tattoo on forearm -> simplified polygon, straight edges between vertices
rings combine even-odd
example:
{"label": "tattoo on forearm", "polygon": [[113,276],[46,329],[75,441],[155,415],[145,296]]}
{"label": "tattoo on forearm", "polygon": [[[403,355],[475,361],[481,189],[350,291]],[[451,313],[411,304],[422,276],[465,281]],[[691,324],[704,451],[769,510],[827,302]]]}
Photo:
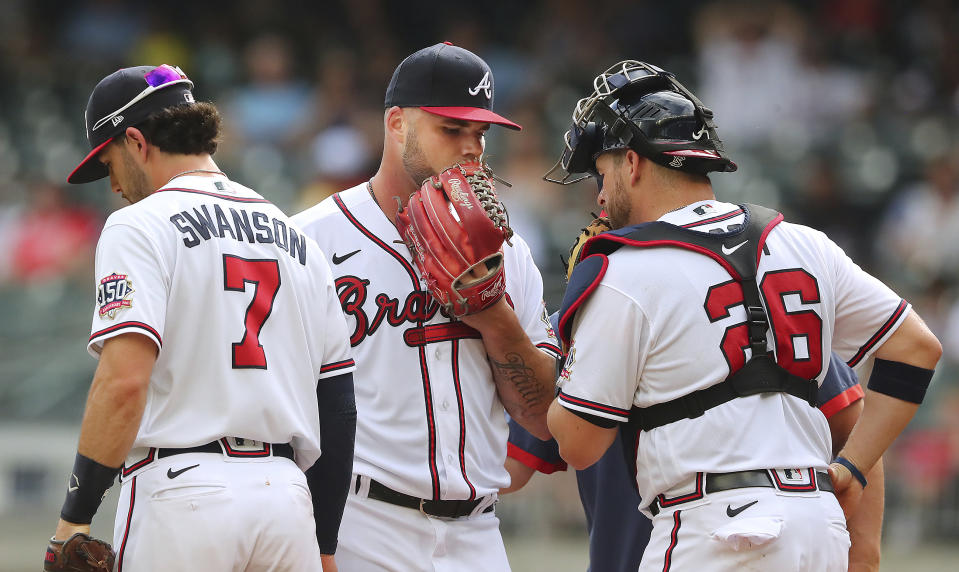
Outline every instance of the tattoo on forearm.
{"label": "tattoo on forearm", "polygon": [[506,363],[490,359],[495,368],[496,377],[507,379],[522,398],[526,407],[531,407],[542,403],[543,397],[541,389],[535,377],[533,369],[527,366],[520,354],[513,352],[506,354]]}

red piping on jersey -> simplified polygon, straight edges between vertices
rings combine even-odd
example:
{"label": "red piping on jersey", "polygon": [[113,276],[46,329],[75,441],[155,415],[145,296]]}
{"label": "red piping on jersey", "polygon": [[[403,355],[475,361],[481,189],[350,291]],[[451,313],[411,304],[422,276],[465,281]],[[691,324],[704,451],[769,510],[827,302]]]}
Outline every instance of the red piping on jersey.
{"label": "red piping on jersey", "polygon": [[419,327],[408,328],[404,333],[403,337],[406,344],[412,347],[418,347],[426,344],[442,342],[460,339],[481,339],[481,334],[476,330],[462,322],[452,322],[448,323],[434,324]]}
{"label": "red piping on jersey", "polygon": [[464,407],[459,372],[459,346],[458,341],[452,341],[452,355],[451,359],[453,379],[459,416],[459,426],[460,432],[458,448],[458,453],[461,471],[463,477],[470,491],[469,500],[473,500],[476,496],[476,492],[475,488],[470,481],[467,475],[465,463],[465,447],[466,431]]}
{"label": "red piping on jersey", "polygon": [[220,194],[196,189],[178,188],[166,188],[156,191],[158,192],[173,191],[204,195],[235,202],[244,203],[270,203],[269,200],[262,198],[256,198],[240,197]]}
{"label": "red piping on jersey", "polygon": [[429,377],[426,360],[426,347],[421,345],[418,349],[424,392],[425,406],[428,428],[428,460],[432,483],[432,492],[434,501],[440,499],[440,490],[438,473],[436,459],[436,431]]}
{"label": "red piping on jersey", "polygon": [[351,358],[349,359],[322,365],[320,372],[322,374],[341,369],[343,369],[355,366],[355,361]]}
{"label": "red piping on jersey", "polygon": [[777,471],[773,470],[769,471],[773,476],[776,482],[777,488],[784,491],[801,492],[809,492],[817,490],[816,477],[812,468],[806,470],[810,483],[798,485],[784,484],[780,479]]}
{"label": "red piping on jersey", "polygon": [[507,444],[507,456],[516,460],[526,466],[536,471],[546,474],[551,474],[557,471],[565,471],[568,465],[562,461],[556,463],[552,463],[533,454],[509,442]]}
{"label": "red piping on jersey", "polygon": [[[433,413],[430,383],[426,360],[425,346],[419,346],[418,353],[424,390],[425,410],[428,427],[428,461],[432,484],[433,499],[440,499],[440,490],[437,466],[435,457],[436,451],[436,431]],[[411,279],[414,291],[419,289],[419,280],[411,264],[402,256],[364,226],[347,207],[338,193],[331,195],[334,202],[351,224],[375,244],[384,250],[400,263],[406,271]],[[422,328],[424,323],[420,319],[416,324]]]}
{"label": "red piping on jersey", "polygon": [[899,305],[892,315],[883,325],[857,352],[847,363],[851,367],[856,367],[869,351],[891,328],[900,318],[904,312],[908,304],[905,300],[901,300]]}
{"label": "red piping on jersey", "polygon": [[612,413],[624,418],[628,418],[630,411],[599,403],[571,396],[563,392],[560,392],[559,397],[561,401],[565,401],[569,403],[577,405],[598,411],[602,411],[608,413]]}
{"label": "red piping on jersey", "polygon": [[419,280],[414,270],[411,265],[406,259],[364,226],[358,220],[345,205],[338,193],[331,195],[335,203],[353,225],[364,235],[396,259],[404,268],[410,276],[414,286],[414,290],[419,290]]}
{"label": "red piping on jersey", "polygon": [[831,418],[835,414],[844,409],[853,403],[864,397],[864,392],[861,385],[857,384],[847,389],[834,397],[819,407],[827,419]]}
{"label": "red piping on jersey", "polygon": [[738,216],[744,212],[741,208],[739,208],[731,212],[700,221],[679,225],[683,228],[691,228],[725,220]]}
{"label": "red piping on jersey", "polygon": [[671,560],[672,552],[678,543],[678,533],[681,526],[681,519],[680,515],[681,511],[678,510],[673,513],[674,524],[670,536],[670,544],[667,549],[665,555],[663,572],[669,572],[671,565]]}
{"label": "red piping on jersey", "polygon": [[116,564],[117,568],[117,572],[123,572],[123,560],[131,525],[132,515],[134,508],[136,488],[136,476],[131,481],[130,490],[130,497],[128,513],[125,525],[123,538],[117,556],[117,560]]}
{"label": "red piping on jersey", "polygon": [[150,326],[142,322],[134,321],[130,321],[117,324],[96,332],[91,335],[87,343],[94,341],[97,338],[102,336],[124,328],[137,328],[145,330],[153,335],[162,348],[162,339],[158,332]]}

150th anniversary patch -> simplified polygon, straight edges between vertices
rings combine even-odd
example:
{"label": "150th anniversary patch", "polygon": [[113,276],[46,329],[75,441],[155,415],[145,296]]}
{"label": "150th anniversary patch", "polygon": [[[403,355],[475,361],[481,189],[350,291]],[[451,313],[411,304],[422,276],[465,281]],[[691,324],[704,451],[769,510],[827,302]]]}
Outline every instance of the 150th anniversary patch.
{"label": "150th anniversary patch", "polygon": [[112,273],[99,281],[97,292],[97,303],[99,317],[107,319],[114,319],[119,311],[132,307],[132,295],[134,291],[130,278],[126,274]]}

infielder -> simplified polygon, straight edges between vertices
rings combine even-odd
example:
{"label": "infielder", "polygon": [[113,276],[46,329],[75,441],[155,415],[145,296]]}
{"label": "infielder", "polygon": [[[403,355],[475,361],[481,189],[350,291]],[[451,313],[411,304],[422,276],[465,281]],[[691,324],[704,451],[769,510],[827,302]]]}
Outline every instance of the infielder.
{"label": "infielder", "polygon": [[353,483],[341,527],[338,560],[347,571],[489,571],[510,569],[494,511],[498,491],[510,481],[504,466],[508,429],[504,409],[537,436],[546,437],[545,412],[554,390],[555,364],[560,350],[549,326],[542,297],[542,280],[524,240],[515,235],[505,248],[505,296],[489,309],[457,320],[445,316],[421,282],[411,254],[394,225],[398,209],[426,179],[459,162],[479,160],[484,151],[484,134],[492,123],[516,129],[520,126],[493,112],[494,81],[489,66],[472,52],[443,42],[413,53],[396,68],[386,93],[384,154],[379,169],[371,181],[338,193],[293,218],[331,257],[336,286],[347,318],[358,363],[356,389],[358,421]]}
{"label": "infielder", "polygon": [[[594,465],[576,472],[577,485],[586,516],[589,541],[589,570],[596,572],[636,572],[652,531],[652,521],[637,510],[641,502],[627,464],[621,436],[617,434],[611,446]],[[827,419],[832,437],[834,453],[838,453],[861,412],[863,391],[850,367],[833,354],[830,360],[829,368],[818,393],[817,404]],[[852,543],[849,554],[850,570],[878,571],[880,556],[880,539],[883,504],[882,462],[868,476],[870,485],[859,508],[848,524]],[[555,440],[543,441],[533,436],[511,420],[506,466],[511,475],[511,485],[500,494],[514,492],[524,486],[536,471],[547,474],[566,470],[567,466],[561,457]],[[558,328],[558,315],[553,313],[554,327]]]}
{"label": "infielder", "polygon": [[124,68],[106,77],[94,88],[86,110],[87,135],[93,149],[67,179],[80,184],[109,176],[111,188],[132,204],[108,217],[96,251],[96,301],[88,349],[99,361],[86,406],[76,459],[59,523],[44,566],[49,570],[108,569],[105,556],[101,568],[85,568],[91,541],[81,536],[64,546],[61,541],[88,530],[103,495],[118,474],[122,484],[114,534],[117,571],[130,570],[320,570],[332,570],[339,521],[348,488],[355,419],[351,373],[354,369],[347,330],[324,254],[287,216],[256,192],[229,179],[213,162],[221,119],[213,104],[193,102],[192,83],[179,68],[164,65]]}
{"label": "infielder", "polygon": [[[846,570],[850,543],[842,511],[853,512],[867,482],[865,476],[912,417],[923,397],[942,349],[908,303],[858,267],[821,232],[782,221],[782,215],[759,206],[728,204],[715,200],[707,172],[736,170],[718,139],[711,112],[668,72],[641,62],[625,61],[595,78],[593,93],[578,103],[560,164],[567,173],[594,174],[601,188],[596,202],[607,211],[614,229],[589,240],[571,277],[560,319],[560,337],[570,350],[560,379],[562,389],[550,408],[549,427],[565,460],[579,470],[596,463],[616,437],[618,423],[627,423],[638,438],[635,454],[641,508],[653,521],[653,532],[639,570],[710,569]],[[814,405],[832,350],[851,366],[875,355],[863,414],[839,455],[833,459],[826,420]]]}

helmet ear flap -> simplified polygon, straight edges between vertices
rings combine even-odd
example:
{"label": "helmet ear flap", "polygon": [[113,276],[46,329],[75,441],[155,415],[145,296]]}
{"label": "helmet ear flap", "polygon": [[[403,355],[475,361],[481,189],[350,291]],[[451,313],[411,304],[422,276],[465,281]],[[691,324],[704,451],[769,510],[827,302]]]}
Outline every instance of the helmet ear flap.
{"label": "helmet ear flap", "polygon": [[593,154],[601,143],[600,130],[598,125],[594,122],[589,122],[583,127],[574,124],[570,132],[569,156],[565,167],[569,173],[579,173],[594,172]]}

